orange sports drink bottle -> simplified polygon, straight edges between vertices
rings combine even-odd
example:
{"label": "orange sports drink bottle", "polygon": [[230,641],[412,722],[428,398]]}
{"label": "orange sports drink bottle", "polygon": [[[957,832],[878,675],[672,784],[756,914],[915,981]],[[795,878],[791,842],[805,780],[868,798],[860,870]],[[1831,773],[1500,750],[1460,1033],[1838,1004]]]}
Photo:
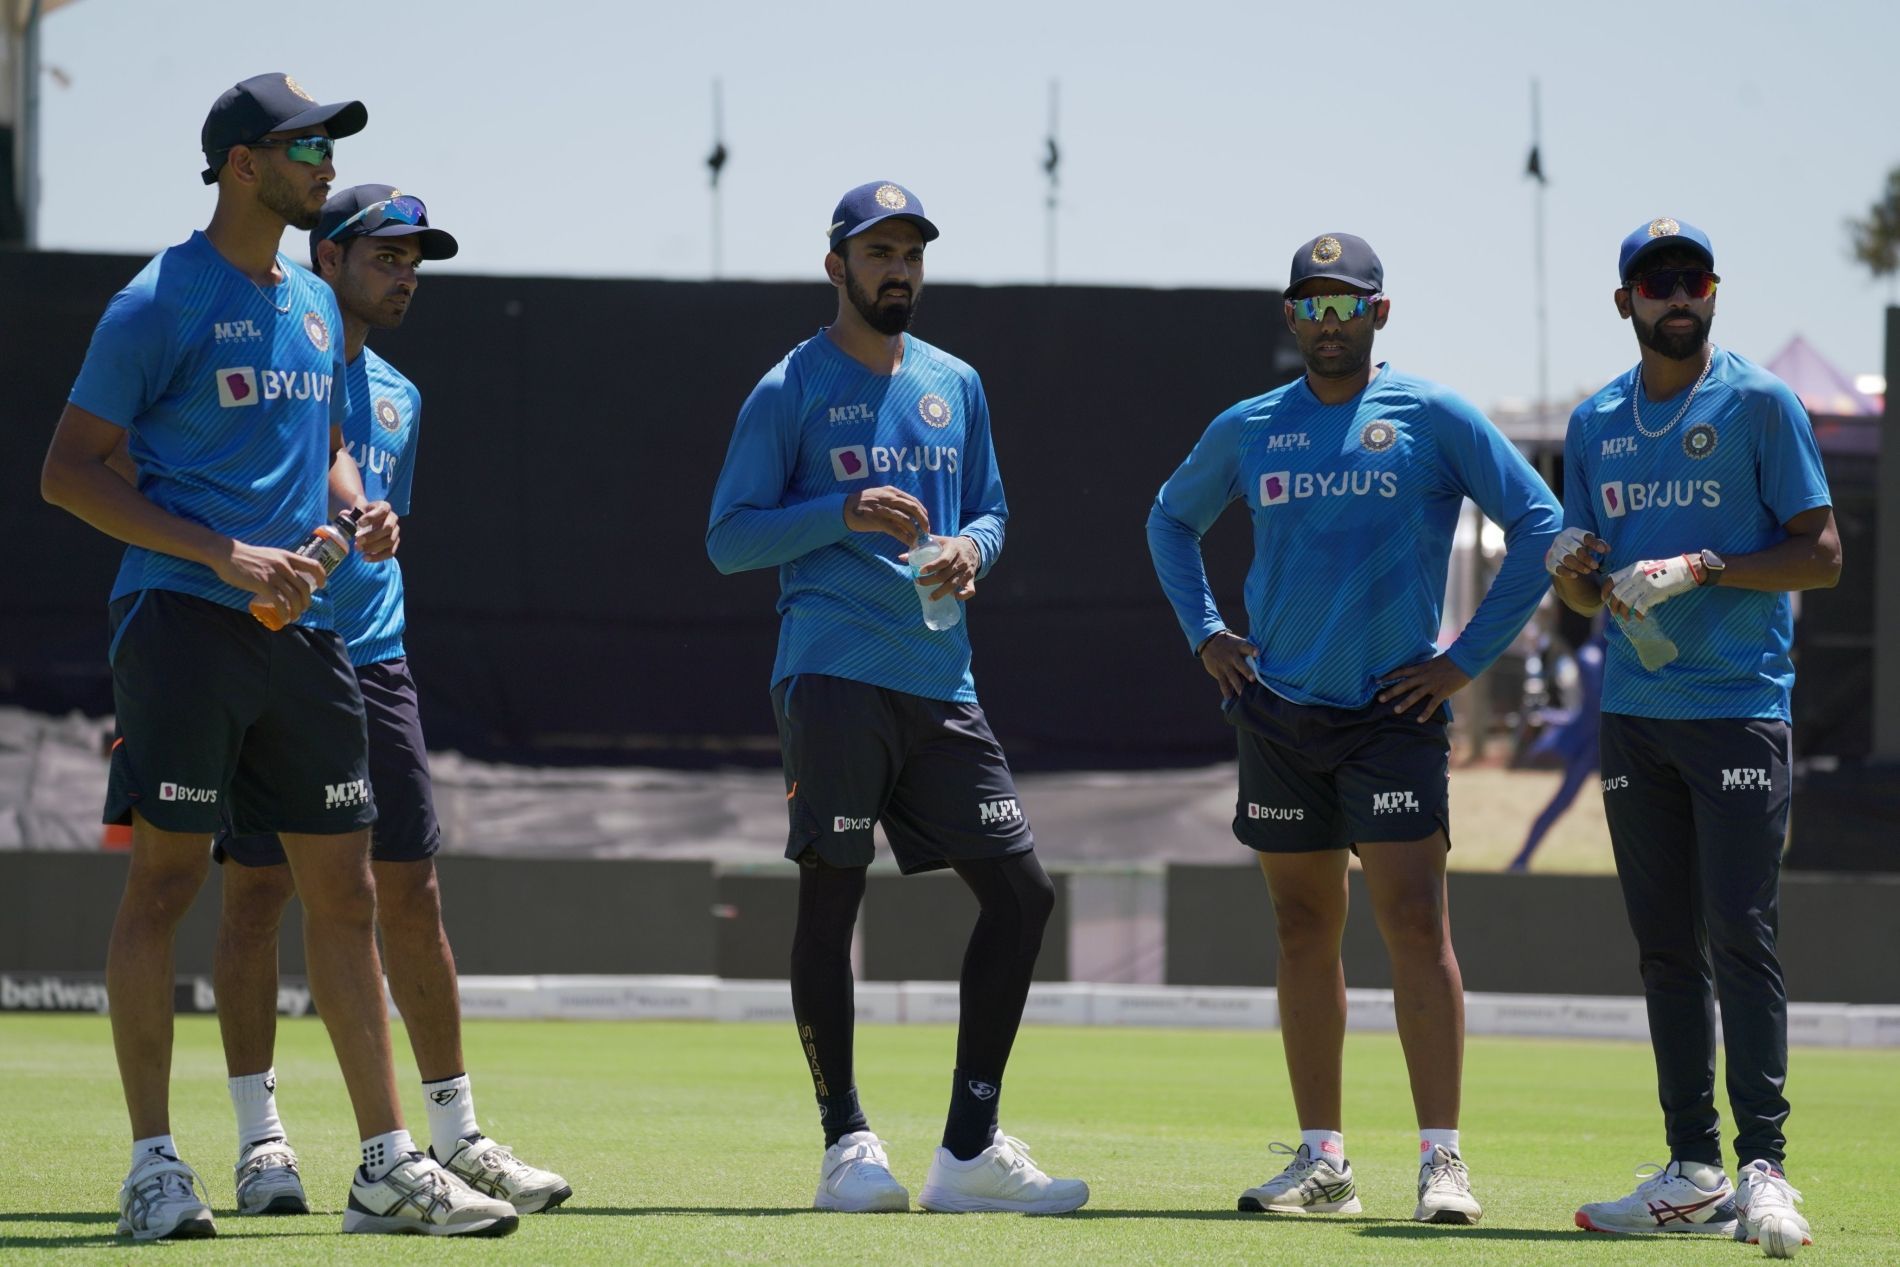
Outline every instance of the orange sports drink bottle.
{"label": "orange sports drink bottle", "polygon": [[[313,559],[321,564],[327,577],[352,551],[360,511],[347,507],[338,513],[332,522],[318,526],[295,551],[297,555]],[[259,595],[252,600],[249,609],[257,620],[271,630],[281,630],[286,622],[274,603]]]}

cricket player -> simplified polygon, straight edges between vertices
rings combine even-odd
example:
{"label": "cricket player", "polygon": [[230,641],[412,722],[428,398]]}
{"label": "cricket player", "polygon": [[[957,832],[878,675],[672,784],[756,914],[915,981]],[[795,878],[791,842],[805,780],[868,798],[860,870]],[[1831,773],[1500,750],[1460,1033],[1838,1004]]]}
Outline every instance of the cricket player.
{"label": "cricket player", "polygon": [[[1761,367],[1708,341],[1719,280],[1709,236],[1688,222],[1662,216],[1634,229],[1621,243],[1614,303],[1637,337],[1640,361],[1574,410],[1566,438],[1564,528],[1546,560],[1561,599],[1581,614],[1608,605],[1621,624],[1608,640],[1601,737],[1601,785],[1617,869],[1639,955],[1669,1155],[1624,1199],[1582,1205],[1576,1224],[1604,1232],[1733,1234],[1783,1258],[1813,1239],[1784,1171],[1788,1001],[1776,950],[1779,874],[1790,800],[1792,591],[1834,586],[1843,560],[1823,467],[1808,417],[1792,390]],[[1715,1005],[1719,995],[1739,1182],[1723,1171],[1715,1086]],[[1677,647],[1677,658],[1653,670],[1644,668],[1624,632],[1655,626]]]}

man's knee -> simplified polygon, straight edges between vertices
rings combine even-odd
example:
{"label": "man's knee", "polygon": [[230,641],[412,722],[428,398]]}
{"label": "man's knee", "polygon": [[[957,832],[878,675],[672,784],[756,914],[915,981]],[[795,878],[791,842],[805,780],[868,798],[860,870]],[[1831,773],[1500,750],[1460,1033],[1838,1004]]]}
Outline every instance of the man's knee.
{"label": "man's knee", "polygon": [[367,832],[345,837],[284,837],[285,850],[290,856],[296,883],[309,922],[334,923],[368,926],[374,923],[377,902],[375,886],[367,855]]}
{"label": "man's knee", "polygon": [[250,943],[274,940],[280,928],[283,912],[296,888],[289,867],[283,864],[263,867],[248,867],[228,859],[221,868],[222,897],[220,925],[222,938]]}
{"label": "man's knee", "polygon": [[387,935],[433,936],[441,929],[441,907],[439,886],[432,858],[413,862],[379,862],[371,864],[374,881],[377,920]]}

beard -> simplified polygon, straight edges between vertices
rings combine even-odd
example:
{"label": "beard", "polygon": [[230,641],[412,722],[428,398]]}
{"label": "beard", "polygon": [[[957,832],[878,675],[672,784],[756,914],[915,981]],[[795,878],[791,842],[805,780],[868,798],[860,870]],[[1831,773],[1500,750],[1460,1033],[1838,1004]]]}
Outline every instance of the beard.
{"label": "beard", "polygon": [[1320,341],[1317,337],[1309,342],[1301,342],[1300,350],[1308,371],[1320,378],[1350,378],[1364,373],[1370,360],[1373,339],[1369,330],[1363,338],[1357,338],[1342,329],[1333,339],[1341,345],[1342,351],[1337,356],[1321,360],[1309,349]]}
{"label": "beard", "polygon": [[910,325],[919,304],[914,291],[907,287],[904,300],[881,306],[877,296],[864,289],[847,261],[845,265],[846,294],[855,311],[872,329],[885,336],[892,336],[903,333]]}
{"label": "beard", "polygon": [[[1701,354],[1708,338],[1710,323],[1695,314],[1678,310],[1666,314],[1655,323],[1646,324],[1632,315],[1632,322],[1640,345],[1671,359],[1688,360]],[[1661,320],[1678,316],[1687,316],[1695,323],[1693,329],[1685,332],[1666,332],[1660,329]]]}
{"label": "beard", "polygon": [[285,221],[290,226],[307,232],[316,227],[321,213],[321,205],[311,208],[308,204],[308,194],[299,194],[291,182],[271,165],[266,163],[259,166],[260,177],[258,191],[258,200],[262,206]]}

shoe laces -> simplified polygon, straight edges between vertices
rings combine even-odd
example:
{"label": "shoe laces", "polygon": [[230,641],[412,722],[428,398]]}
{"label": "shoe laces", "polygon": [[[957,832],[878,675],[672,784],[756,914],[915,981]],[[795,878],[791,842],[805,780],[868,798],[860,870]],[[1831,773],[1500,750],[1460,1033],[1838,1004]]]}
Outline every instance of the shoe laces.
{"label": "shoe laces", "polygon": [[880,1141],[872,1139],[857,1142],[845,1149],[839,1156],[830,1173],[834,1175],[848,1169],[854,1170],[867,1165],[888,1171],[888,1160]]}
{"label": "shoe laces", "polygon": [[1030,1155],[1030,1147],[1022,1139],[1012,1136],[999,1134],[994,1143],[999,1149],[1005,1163],[1012,1172],[1028,1171],[1033,1172],[1038,1170]]}
{"label": "shoe laces", "polygon": [[1758,1208],[1757,1203],[1761,1196],[1769,1195],[1769,1203],[1790,1206],[1803,1201],[1803,1196],[1784,1177],[1765,1167],[1750,1165],[1747,1173],[1750,1188],[1748,1206],[1752,1212]]}
{"label": "shoe laces", "polygon": [[1425,1173],[1422,1186],[1425,1191],[1448,1190],[1461,1193],[1469,1190],[1468,1168],[1461,1158],[1443,1146],[1435,1146],[1428,1161],[1424,1163]]}
{"label": "shoe laces", "polygon": [[490,1168],[513,1174],[527,1169],[527,1165],[516,1158],[509,1147],[493,1140],[485,1140],[485,1146],[471,1151],[470,1161],[487,1166],[487,1158],[495,1158],[495,1164]]}
{"label": "shoe laces", "polygon": [[299,1175],[299,1165],[294,1151],[283,1141],[270,1141],[256,1145],[249,1149],[238,1167],[238,1179],[240,1183],[268,1169],[285,1169],[294,1176]]}
{"label": "shoe laces", "polygon": [[1296,1148],[1283,1142],[1276,1141],[1269,1144],[1269,1153],[1288,1156],[1292,1158],[1277,1178],[1286,1180],[1290,1184],[1302,1183],[1317,1168],[1319,1161],[1303,1143]]}
{"label": "shoe laces", "polygon": [[145,1203],[148,1208],[167,1198],[187,1200],[200,1199],[208,1207],[210,1203],[210,1194],[200,1177],[190,1166],[177,1159],[159,1155],[163,1159],[156,1163],[146,1163],[127,1180],[131,1193]]}

